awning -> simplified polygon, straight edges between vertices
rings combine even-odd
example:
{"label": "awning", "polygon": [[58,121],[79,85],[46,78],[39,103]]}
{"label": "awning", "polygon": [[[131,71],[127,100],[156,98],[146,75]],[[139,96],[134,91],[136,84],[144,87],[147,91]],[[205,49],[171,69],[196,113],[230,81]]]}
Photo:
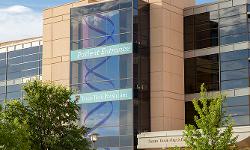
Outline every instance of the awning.
{"label": "awning", "polygon": [[[176,130],[174,131],[169,131],[149,132],[145,132],[137,135],[138,141],[137,149],[161,149],[173,147],[186,147],[182,133],[183,135],[183,130]],[[234,127],[234,136],[238,136],[237,142],[239,147],[242,148],[250,147],[250,126],[242,126],[240,127]]]}

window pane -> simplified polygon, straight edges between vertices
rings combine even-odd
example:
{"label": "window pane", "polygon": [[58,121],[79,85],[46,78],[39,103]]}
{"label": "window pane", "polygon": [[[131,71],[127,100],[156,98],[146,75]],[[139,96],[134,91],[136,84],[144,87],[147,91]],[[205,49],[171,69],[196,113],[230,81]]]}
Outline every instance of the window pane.
{"label": "window pane", "polygon": [[32,47],[24,49],[23,50],[23,55],[29,55],[33,53],[38,53],[39,51],[39,46],[35,46],[37,47]]}
{"label": "window pane", "polygon": [[14,92],[12,93],[7,93],[7,98],[8,100],[13,99],[17,99],[22,97],[22,96],[21,92]]}
{"label": "window pane", "polygon": [[121,10],[120,13],[120,33],[131,32],[132,32],[132,18],[131,20],[132,16],[132,10],[130,9],[126,10],[125,8],[125,10]]}
{"label": "window pane", "polygon": [[250,116],[248,115],[246,116],[236,116],[231,118],[235,121],[235,124],[236,122],[235,126],[238,125],[249,125],[250,121],[249,120]]}
{"label": "window pane", "polygon": [[30,76],[34,76],[39,74],[39,69],[37,68],[38,69],[34,69],[22,71],[22,73],[23,77]]}
{"label": "window pane", "polygon": [[21,85],[11,85],[7,86],[7,92],[14,92],[21,91]]}
{"label": "window pane", "polygon": [[248,115],[249,113],[249,106],[239,106],[235,107],[230,107],[222,108],[226,111],[226,115],[236,116],[241,115]]}
{"label": "window pane", "polygon": [[[248,61],[247,59],[245,60],[239,60],[235,61],[223,62],[221,64],[221,71],[235,70],[246,68],[248,68]],[[238,71],[234,71],[236,72]]]}
{"label": "window pane", "polygon": [[249,83],[248,84],[249,80],[247,79],[240,79],[242,80],[237,80],[225,81],[221,82],[221,90],[224,90],[238,88],[243,88],[248,87]]}
{"label": "window pane", "polygon": [[5,80],[6,80],[6,74],[0,74],[0,81]]}
{"label": "window pane", "polygon": [[18,50],[14,51],[8,52],[8,58],[10,58],[22,56],[22,54],[23,50]]}
{"label": "window pane", "polygon": [[235,16],[225,18],[221,18],[219,22],[220,23],[220,27],[225,26],[229,26],[237,24],[246,23],[247,21],[247,16],[246,14],[243,14]]}
{"label": "window pane", "polygon": [[22,64],[18,64],[20,65],[9,65],[8,68],[8,74],[12,72],[20,72],[21,71],[23,67],[22,68]]}
{"label": "window pane", "polygon": [[8,64],[11,65],[15,64],[19,64],[23,62],[22,59],[22,55],[21,57],[17,57],[10,59],[8,59]]}
{"label": "window pane", "polygon": [[227,106],[234,106],[245,105],[249,105],[249,96],[242,96],[238,97],[228,97],[224,104],[222,105],[226,107]]}
{"label": "window pane", "polygon": [[228,61],[233,60],[244,59],[248,59],[248,50],[243,50],[239,51],[234,51],[225,53],[221,53],[221,61]]}
{"label": "window pane", "polygon": [[226,36],[221,38],[220,43],[221,45],[235,43],[246,41],[248,40],[248,34],[237,34],[239,35]]}
{"label": "window pane", "polygon": [[5,53],[0,53],[0,61],[2,59],[6,59],[6,53],[4,52]]}
{"label": "window pane", "polygon": [[221,79],[222,81],[229,80],[237,79],[248,78],[248,69],[244,69],[240,70],[236,70],[230,71],[221,72]]}
{"label": "window pane", "polygon": [[[4,86],[0,86],[0,97],[1,97],[1,94],[6,93],[6,87]],[[3,98],[0,98],[1,100]]]}
{"label": "window pane", "polygon": [[241,14],[246,12],[246,6],[244,5],[240,5],[242,6],[237,6],[224,9],[219,10],[220,17],[222,18],[223,17],[227,17],[235,15]]}
{"label": "window pane", "polygon": [[8,73],[7,76],[7,80],[11,80],[19,78],[23,77],[22,76],[20,72],[15,72],[13,73]]}
{"label": "window pane", "polygon": [[238,25],[231,26],[220,28],[220,36],[223,36],[235,34],[244,33],[248,32],[247,24],[242,24]]}
{"label": "window pane", "polygon": [[36,54],[24,56],[23,58],[23,62],[27,62],[39,60],[39,54],[36,53]]}

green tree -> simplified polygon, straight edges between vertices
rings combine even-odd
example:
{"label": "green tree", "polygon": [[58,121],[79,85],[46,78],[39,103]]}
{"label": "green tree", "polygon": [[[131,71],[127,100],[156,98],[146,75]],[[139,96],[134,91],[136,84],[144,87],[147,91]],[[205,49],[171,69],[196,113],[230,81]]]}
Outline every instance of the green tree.
{"label": "green tree", "polygon": [[23,118],[17,117],[20,115],[13,115],[17,113],[18,113],[15,108],[20,106],[18,101],[12,101],[8,103],[7,102],[4,109],[3,110],[0,104],[0,149],[11,150],[17,150],[22,149],[27,150],[25,149],[30,149],[29,134],[27,130],[27,123]]}
{"label": "green tree", "polygon": [[82,150],[86,150],[90,149],[90,143],[84,138],[84,134],[86,134],[86,127],[79,127],[76,122],[78,118],[79,108],[76,101],[71,101],[70,97],[73,93],[67,88],[50,83],[47,83],[37,80],[36,81],[28,82],[23,88],[25,92],[25,95],[23,99],[23,103],[15,100],[13,106],[14,110],[7,107],[5,113],[6,118],[11,118],[8,120],[12,120],[14,118],[18,118],[20,125],[26,124],[28,133],[28,140],[30,144],[30,149],[35,150],[67,150],[71,149]]}
{"label": "green tree", "polygon": [[237,137],[233,137],[233,126],[231,118],[225,116],[225,112],[222,111],[222,106],[225,101],[225,97],[220,94],[216,96],[208,96],[207,92],[203,84],[201,87],[200,98],[198,99],[194,99],[193,102],[194,107],[198,114],[198,116],[195,116],[194,119],[197,126],[191,125],[186,125],[184,133],[184,139],[188,147],[194,150],[219,150],[236,149],[236,143]]}

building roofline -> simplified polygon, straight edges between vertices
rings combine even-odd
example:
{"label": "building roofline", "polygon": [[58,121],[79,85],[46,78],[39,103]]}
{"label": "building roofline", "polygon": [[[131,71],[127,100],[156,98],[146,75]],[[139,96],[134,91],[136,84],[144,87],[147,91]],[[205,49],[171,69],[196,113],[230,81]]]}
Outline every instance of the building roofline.
{"label": "building roofline", "polygon": [[216,1],[214,2],[210,2],[201,4],[188,7],[184,8],[184,10],[186,10],[194,8],[206,6],[220,3],[222,1]]}
{"label": "building roofline", "polygon": [[30,41],[35,41],[42,40],[42,36],[36,36],[38,37],[24,38],[25,39],[12,40],[8,41],[0,42],[0,47],[4,47],[12,45],[17,45],[21,43],[26,43]]}
{"label": "building roofline", "polygon": [[[73,4],[78,2],[85,1],[83,0],[76,0],[72,2],[68,2],[66,3],[53,6],[43,9],[43,11],[44,11],[55,8],[67,5]],[[91,3],[98,2],[105,1],[103,0],[84,0],[88,3],[86,4]]]}
{"label": "building roofline", "polygon": [[211,5],[218,4],[222,2],[229,1],[231,0],[217,0],[213,2],[209,2],[205,3],[192,6],[184,8],[184,10],[188,10],[189,9],[201,7]]}

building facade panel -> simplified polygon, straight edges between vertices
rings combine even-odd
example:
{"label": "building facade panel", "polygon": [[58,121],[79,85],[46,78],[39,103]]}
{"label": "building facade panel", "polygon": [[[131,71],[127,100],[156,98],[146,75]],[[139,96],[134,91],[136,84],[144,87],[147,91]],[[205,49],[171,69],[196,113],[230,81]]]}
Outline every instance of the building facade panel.
{"label": "building facade panel", "polygon": [[184,100],[184,66],[182,62],[184,61],[183,43],[183,11],[184,7],[192,6],[196,3],[192,0],[188,0],[178,1],[171,0],[167,1],[163,0],[152,1],[150,0],[150,15],[151,19],[150,30],[150,39],[151,47],[150,51],[151,59],[151,66],[150,70],[151,74],[151,99],[150,97],[151,105],[151,110],[156,110],[154,103],[164,103],[163,107],[159,107],[158,109],[162,109],[151,113],[151,131],[160,131],[167,130],[184,129],[184,122],[185,115],[184,111],[180,111],[178,117],[174,114],[170,112],[168,104],[173,102],[178,101],[178,105],[174,105],[177,110],[183,109],[185,101]]}
{"label": "building facade panel", "polygon": [[22,99],[24,92],[23,94],[22,88],[23,84],[29,80],[32,79],[36,78],[41,79],[42,65],[42,52],[43,48],[42,45],[41,38],[32,38],[34,39],[29,39],[20,41],[16,41],[3,43],[0,44],[2,50],[0,53],[0,103],[4,103],[4,100],[17,99]]}
{"label": "building facade panel", "polygon": [[99,139],[95,146],[99,148],[110,149],[132,149],[136,143],[136,134],[141,131],[150,130],[149,91],[149,47],[149,7],[147,3],[142,1],[122,0],[112,1],[79,7],[71,9],[71,54],[70,58],[71,62],[71,78],[70,82],[71,88],[77,90],[79,94],[72,96],[79,96],[79,103],[81,111],[79,124],[91,128],[85,136],[87,137],[93,133],[99,133]]}
{"label": "building facade panel", "polygon": [[[185,93],[188,94],[198,93],[200,85],[204,82],[206,84],[208,91],[234,91],[244,89],[249,87],[249,56],[248,43],[249,39],[248,20],[248,10],[247,12],[248,5],[246,1],[233,5],[233,1],[229,1],[227,2],[216,2],[219,6],[217,9],[201,11],[194,14],[186,15],[184,19],[184,48],[187,53],[193,51],[200,55],[189,55],[192,57],[185,58]],[[230,114],[235,121],[235,126],[249,125],[249,104],[243,103],[239,103],[245,101],[249,101],[249,91],[242,90],[245,96],[234,94],[227,93],[228,99],[223,109],[228,111],[228,115]],[[191,102],[186,102],[186,123],[193,123],[194,109],[192,106]],[[208,52],[213,49],[218,49],[212,54]],[[203,6],[204,8],[208,8],[209,4]],[[239,102],[238,105],[233,105],[234,102]],[[196,10],[196,6],[192,9]],[[232,103],[232,105],[228,105],[228,103]],[[205,53],[201,53],[202,50]]]}

